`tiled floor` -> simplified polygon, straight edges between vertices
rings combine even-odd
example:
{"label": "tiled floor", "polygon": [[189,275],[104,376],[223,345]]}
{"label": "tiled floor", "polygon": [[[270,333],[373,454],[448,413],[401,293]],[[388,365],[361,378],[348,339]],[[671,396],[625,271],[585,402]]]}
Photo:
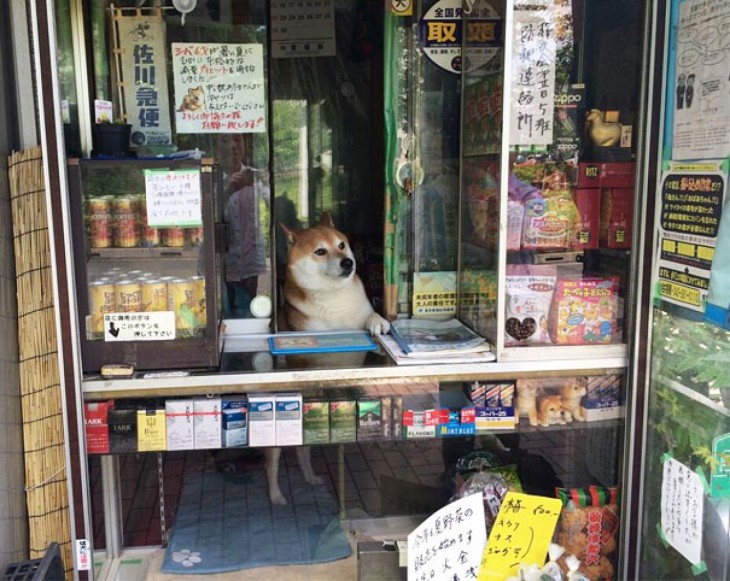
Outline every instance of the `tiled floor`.
{"label": "tiled floor", "polygon": [[[316,473],[324,478],[339,506],[341,515],[356,522],[376,522],[383,517],[429,514],[444,504],[453,492],[452,469],[456,458],[479,447],[499,448],[503,457],[519,466],[520,475],[527,492],[551,494],[553,485],[585,486],[591,483],[616,484],[621,430],[615,423],[577,425],[507,433],[499,441],[493,438],[374,442],[313,447],[312,462]],[[130,454],[119,457],[123,516],[124,547],[159,547],[164,544],[160,521],[158,459],[162,466],[166,532],[173,526],[185,474],[191,471],[229,469],[238,472],[264,469],[261,450],[242,449],[232,454],[221,455],[203,451],[181,452]],[[91,468],[94,503],[95,547],[97,551],[104,546],[103,516],[98,459],[92,459]],[[160,550],[147,559],[150,569],[145,578],[171,579],[158,573],[164,551]],[[351,558],[333,567],[348,573],[341,579],[355,578],[355,561]],[[297,461],[294,449],[284,449],[282,460],[289,468],[296,469]],[[209,579],[244,579],[243,573],[228,577],[217,575]],[[291,568],[280,568],[285,572],[293,573]]]}

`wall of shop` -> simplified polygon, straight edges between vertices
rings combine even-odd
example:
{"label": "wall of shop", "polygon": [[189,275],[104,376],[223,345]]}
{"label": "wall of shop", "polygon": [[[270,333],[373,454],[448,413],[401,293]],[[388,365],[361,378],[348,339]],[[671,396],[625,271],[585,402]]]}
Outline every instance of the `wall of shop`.
{"label": "wall of shop", "polygon": [[8,173],[8,155],[19,146],[15,85],[16,67],[13,60],[14,19],[20,17],[21,35],[27,39],[24,0],[13,1],[0,3],[0,125],[3,129],[0,133],[0,443],[0,461],[4,469],[0,472],[0,571],[4,571],[8,563],[26,560],[28,552],[28,541],[24,470],[22,427],[18,363],[16,284],[14,262],[14,246]]}

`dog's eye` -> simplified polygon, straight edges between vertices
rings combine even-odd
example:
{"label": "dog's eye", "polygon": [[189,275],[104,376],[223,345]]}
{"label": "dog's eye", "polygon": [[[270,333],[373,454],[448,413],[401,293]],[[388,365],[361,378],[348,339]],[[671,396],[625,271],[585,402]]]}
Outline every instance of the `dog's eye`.
{"label": "dog's eye", "polygon": [[314,253],[319,256],[323,256],[327,254],[327,250],[323,248],[318,248]]}
{"label": "dog's eye", "polygon": [[343,242],[340,242],[339,246],[337,247],[341,250],[344,250],[346,246],[347,245]]}

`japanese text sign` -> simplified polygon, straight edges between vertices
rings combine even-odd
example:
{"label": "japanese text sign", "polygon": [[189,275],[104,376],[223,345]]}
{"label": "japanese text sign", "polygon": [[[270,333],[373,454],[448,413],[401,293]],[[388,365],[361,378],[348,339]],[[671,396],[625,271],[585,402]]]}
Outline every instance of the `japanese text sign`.
{"label": "japanese text sign", "polygon": [[336,55],[335,28],[335,17],[333,0],[300,0],[293,2],[286,0],[271,0],[269,4],[270,8],[270,29],[272,52],[272,58],[319,57]]}
{"label": "japanese text sign", "polygon": [[151,341],[172,340],[176,338],[175,319],[175,313],[171,311],[158,311],[154,312],[137,312],[109,313],[104,316],[105,335],[103,340],[112,342],[127,341]]}
{"label": "japanese text sign", "polygon": [[553,125],[556,59],[556,38],[555,13],[551,2],[543,0],[520,0],[515,3],[514,16],[512,72],[511,72],[510,145],[542,145],[551,144],[553,140]]}
{"label": "japanese text sign", "polygon": [[118,31],[120,78],[124,92],[124,110],[126,114],[126,121],[133,126],[131,137],[131,142],[138,146],[159,145],[171,144],[171,126],[166,65],[166,44],[164,22],[159,14],[144,16],[122,16],[120,11],[115,11],[114,18]]}
{"label": "japanese text sign", "polygon": [[147,224],[152,227],[167,227],[171,226],[198,227],[202,226],[200,174],[199,169],[158,170],[146,169],[145,174],[147,218]]}
{"label": "japanese text sign", "polygon": [[266,130],[263,46],[258,44],[172,43],[172,57],[175,92],[176,127],[178,133],[261,133]]}
{"label": "japanese text sign", "polygon": [[414,530],[408,537],[408,580],[413,581],[424,581],[432,579],[467,580],[477,578],[481,556],[484,549],[486,538],[485,515],[482,494],[477,493],[455,501],[436,512]]}
{"label": "japanese text sign", "polygon": [[661,492],[661,527],[665,540],[689,561],[692,565],[700,563],[703,527],[704,487],[699,475],[686,466],[670,457],[665,459],[663,467],[663,478]]}
{"label": "japanese text sign", "polygon": [[508,492],[503,501],[487,542],[483,555],[478,579],[482,581],[493,580],[502,580],[517,573],[520,563],[543,566],[547,553],[562,507],[561,499],[556,499],[513,492]]}

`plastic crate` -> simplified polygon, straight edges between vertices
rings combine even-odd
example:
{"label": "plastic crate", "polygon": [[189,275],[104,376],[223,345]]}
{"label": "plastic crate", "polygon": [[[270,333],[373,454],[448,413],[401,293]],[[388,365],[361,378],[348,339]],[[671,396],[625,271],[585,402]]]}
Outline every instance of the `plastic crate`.
{"label": "plastic crate", "polygon": [[58,543],[51,542],[42,558],[13,563],[7,566],[3,577],[3,581],[63,581],[65,577],[64,567]]}

